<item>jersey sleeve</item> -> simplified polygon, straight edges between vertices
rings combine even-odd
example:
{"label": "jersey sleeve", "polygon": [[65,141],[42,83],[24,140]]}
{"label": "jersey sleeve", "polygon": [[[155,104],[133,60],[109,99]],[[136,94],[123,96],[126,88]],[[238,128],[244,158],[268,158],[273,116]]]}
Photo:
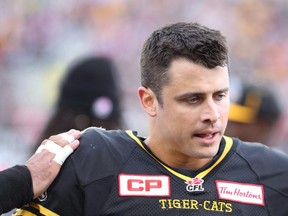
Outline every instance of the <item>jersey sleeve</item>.
{"label": "jersey sleeve", "polygon": [[33,196],[32,181],[30,173],[27,167],[23,166],[17,166],[19,165],[12,167],[1,172],[0,173],[0,186],[1,184],[0,191],[0,215],[5,212],[9,211],[15,207],[19,207],[27,203],[33,199]]}

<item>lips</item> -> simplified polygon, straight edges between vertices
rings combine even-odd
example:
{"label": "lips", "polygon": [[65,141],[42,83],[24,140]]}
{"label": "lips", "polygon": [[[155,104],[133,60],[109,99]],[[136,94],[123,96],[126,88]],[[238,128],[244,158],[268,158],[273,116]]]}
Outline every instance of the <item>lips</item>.
{"label": "lips", "polygon": [[198,138],[200,142],[201,143],[210,145],[214,143],[217,139],[219,132],[204,132],[200,133],[194,134],[194,137]]}
{"label": "lips", "polygon": [[200,134],[196,134],[195,136],[202,138],[207,138],[208,139],[213,137],[215,133],[207,134],[202,134],[204,133]]}
{"label": "lips", "polygon": [[194,135],[201,138],[206,138],[208,139],[214,137],[218,132],[219,134],[219,131],[213,130],[214,131],[210,130],[209,131],[207,130],[205,131],[200,131],[195,133]]}

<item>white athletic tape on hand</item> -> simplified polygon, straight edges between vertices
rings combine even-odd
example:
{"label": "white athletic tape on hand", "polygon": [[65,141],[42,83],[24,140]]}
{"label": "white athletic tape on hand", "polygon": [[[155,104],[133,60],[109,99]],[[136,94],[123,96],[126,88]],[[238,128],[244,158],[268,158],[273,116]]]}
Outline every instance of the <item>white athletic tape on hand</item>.
{"label": "white athletic tape on hand", "polygon": [[64,139],[70,143],[71,143],[76,139],[74,137],[65,133],[61,133],[63,134],[60,134],[62,138],[63,139]]}
{"label": "white athletic tape on hand", "polygon": [[68,145],[67,145],[63,148],[61,148],[61,151],[57,152],[57,153],[53,159],[56,162],[61,165],[62,165],[67,158],[74,150]]}
{"label": "white athletic tape on hand", "polygon": [[39,153],[44,149],[44,145],[40,145],[37,149],[35,153]]}
{"label": "white athletic tape on hand", "polygon": [[51,152],[55,154],[63,148],[52,141],[50,140],[48,140],[44,145],[40,145],[37,150],[36,153],[40,153],[43,149],[46,149]]}
{"label": "white athletic tape on hand", "polygon": [[52,159],[56,162],[61,165],[64,163],[67,158],[74,150],[68,145],[62,148],[62,147],[58,145],[54,142],[50,140],[48,140],[44,145],[40,145],[37,150],[36,153],[40,153],[43,149],[47,149],[50,153],[51,152],[55,154],[55,157]]}
{"label": "white athletic tape on hand", "polygon": [[55,154],[56,154],[63,149],[62,148],[62,147],[58,145],[54,142],[50,140],[49,140],[45,143],[43,148],[46,149],[51,152]]}

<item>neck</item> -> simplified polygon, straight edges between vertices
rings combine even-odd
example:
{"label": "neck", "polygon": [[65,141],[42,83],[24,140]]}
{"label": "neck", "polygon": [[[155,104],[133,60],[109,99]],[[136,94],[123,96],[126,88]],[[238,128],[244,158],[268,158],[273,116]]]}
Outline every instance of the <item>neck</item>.
{"label": "neck", "polygon": [[148,137],[144,142],[156,157],[169,166],[173,168],[186,169],[193,170],[197,170],[201,168],[210,162],[213,158],[201,158],[188,156],[180,152],[178,152],[173,149],[169,150],[170,149],[163,149],[163,146],[159,146],[151,142],[150,138]]}

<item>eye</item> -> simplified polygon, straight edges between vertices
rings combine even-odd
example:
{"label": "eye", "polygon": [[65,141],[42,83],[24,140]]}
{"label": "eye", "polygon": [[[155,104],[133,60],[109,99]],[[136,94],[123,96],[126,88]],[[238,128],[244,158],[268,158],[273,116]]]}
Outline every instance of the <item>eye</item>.
{"label": "eye", "polygon": [[221,93],[217,93],[214,98],[218,101],[219,101],[226,97],[226,93],[222,92]]}
{"label": "eye", "polygon": [[195,104],[199,102],[200,100],[200,98],[198,97],[190,97],[192,98],[188,98],[187,101],[186,99],[187,103],[191,104]]}

